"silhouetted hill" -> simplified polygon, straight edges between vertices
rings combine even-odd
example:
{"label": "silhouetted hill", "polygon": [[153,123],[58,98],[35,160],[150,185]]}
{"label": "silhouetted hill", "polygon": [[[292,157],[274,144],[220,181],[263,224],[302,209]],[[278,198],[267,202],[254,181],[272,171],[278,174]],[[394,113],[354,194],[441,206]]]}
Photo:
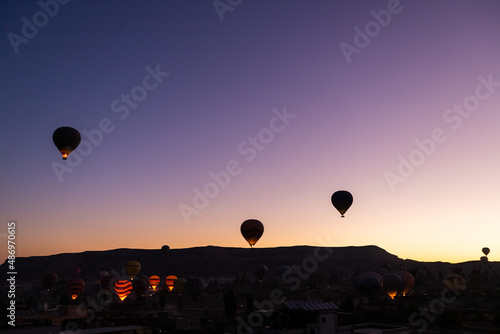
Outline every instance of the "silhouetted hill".
{"label": "silhouetted hill", "polygon": [[[302,246],[267,248],[234,248],[209,246],[181,249],[172,249],[164,256],[160,250],[122,249],[103,251],[88,251],[80,253],[69,253],[47,256],[39,256],[16,259],[17,282],[39,280],[44,273],[56,272],[61,280],[72,278],[71,269],[76,266],[82,268],[79,277],[87,281],[98,281],[101,270],[116,274],[123,273],[124,265],[132,259],[141,263],[141,275],[158,275],[162,277],[172,274],[182,277],[234,277],[243,272],[253,273],[254,266],[261,263],[267,265],[271,275],[279,267],[285,265],[310,273],[319,271],[330,277],[334,277],[338,284],[347,284],[354,276],[367,271],[374,271],[381,274],[403,270],[411,272],[415,277],[417,282],[440,282],[445,275],[454,272],[461,274],[470,279],[476,273],[487,268],[495,276],[500,272],[498,263],[482,263],[475,261],[459,264],[454,264],[439,262],[420,262],[401,259],[376,246],[346,247],[327,248],[310,246]],[[0,266],[3,276],[8,271],[5,263]]]}

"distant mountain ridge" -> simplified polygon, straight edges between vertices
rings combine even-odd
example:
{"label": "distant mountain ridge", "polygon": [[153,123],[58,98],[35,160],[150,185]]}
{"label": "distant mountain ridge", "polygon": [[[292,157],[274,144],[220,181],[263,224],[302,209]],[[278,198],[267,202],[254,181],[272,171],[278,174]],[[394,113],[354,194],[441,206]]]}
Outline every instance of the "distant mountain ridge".
{"label": "distant mountain ridge", "polygon": [[[162,277],[172,274],[182,277],[203,277],[207,278],[234,277],[244,272],[253,273],[254,266],[261,263],[267,265],[271,275],[279,267],[285,265],[310,272],[319,271],[328,275],[339,275],[346,281],[363,272],[372,271],[383,273],[405,270],[410,272],[417,278],[439,280],[447,273],[454,271],[462,272],[468,266],[471,274],[480,261],[474,261],[461,264],[453,264],[441,262],[422,262],[401,259],[379,247],[371,245],[366,246],[331,247],[313,246],[298,246],[267,248],[241,248],[210,246],[179,249],[171,249],[166,256],[159,250],[129,249],[125,248],[103,251],[87,251],[79,253],[68,253],[46,256],[35,256],[16,259],[17,282],[39,280],[44,273],[55,272],[63,280],[73,277],[71,271],[75,266],[82,268],[79,277],[87,281],[95,281],[99,279],[99,273],[103,271],[122,275],[125,264],[133,259],[141,264],[140,275],[158,275]],[[0,267],[4,276],[8,271],[5,263]],[[489,263],[497,268],[499,263]]]}

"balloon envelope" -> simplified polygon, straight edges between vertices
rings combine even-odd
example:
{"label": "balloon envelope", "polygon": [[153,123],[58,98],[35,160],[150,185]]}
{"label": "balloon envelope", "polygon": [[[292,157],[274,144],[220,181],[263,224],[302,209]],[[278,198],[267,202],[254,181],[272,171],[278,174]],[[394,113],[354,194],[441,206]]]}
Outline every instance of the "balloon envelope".
{"label": "balloon envelope", "polygon": [[163,245],[161,249],[163,255],[167,255],[168,251],[169,253],[170,247],[167,245]]}
{"label": "balloon envelope", "polygon": [[240,228],[242,236],[246,239],[245,240],[251,245],[249,246],[253,247],[263,234],[264,230],[264,226],[263,225],[259,220],[253,219],[248,219],[243,222]]}
{"label": "balloon envelope", "polygon": [[254,274],[259,281],[263,281],[261,280],[266,276],[268,272],[268,268],[266,265],[262,264],[259,264],[254,267]]}
{"label": "balloon envelope", "polygon": [[331,201],[334,207],[340,212],[342,218],[343,217],[344,217],[345,212],[349,209],[353,202],[353,197],[350,192],[343,190],[342,190],[334,192],[331,197]]}
{"label": "balloon envelope", "polygon": [[132,283],[128,280],[120,280],[115,283],[115,291],[118,296],[122,301],[129,295],[133,288]]}
{"label": "balloon envelope", "polygon": [[69,127],[60,127],[54,131],[53,136],[53,141],[55,145],[62,155],[64,160],[66,160],[68,156],[71,152],[77,148],[80,143],[81,139],[81,135],[76,129]]}
{"label": "balloon envelope", "polygon": [[154,275],[149,278],[149,282],[153,290],[156,290],[156,287],[159,285],[160,281],[160,277],[156,275]]}
{"label": "balloon envelope", "polygon": [[42,288],[48,290],[52,288],[57,283],[58,279],[58,275],[55,273],[48,273],[42,276]]}
{"label": "balloon envelope", "polygon": [[76,299],[81,293],[83,293],[85,286],[85,282],[81,279],[76,279],[69,281],[66,285],[66,289],[68,293],[71,297],[72,299]]}
{"label": "balloon envelope", "polygon": [[406,280],[404,280],[402,275],[400,275],[397,273],[388,273],[383,276],[383,288],[386,293],[393,299],[398,293],[403,291],[405,286]]}
{"label": "balloon envelope", "polygon": [[132,280],[140,271],[141,267],[140,263],[136,261],[130,261],[126,263],[125,267],[125,271],[127,275],[129,275]]}
{"label": "balloon envelope", "polygon": [[186,292],[186,279],[182,278],[178,278],[174,281],[173,286],[174,288],[177,293],[182,294],[185,292]]}
{"label": "balloon envelope", "polygon": [[140,277],[136,277],[132,282],[133,291],[135,292],[137,296],[141,296],[142,295],[148,290],[149,286],[149,281],[148,277],[142,276],[138,276]]}
{"label": "balloon envelope", "polygon": [[490,250],[488,247],[484,247],[483,249],[482,247],[482,251],[485,256],[487,256],[489,254]]}
{"label": "balloon envelope", "polygon": [[204,280],[200,278],[195,278],[191,279],[188,279],[186,283],[186,292],[190,295],[193,300],[197,300],[197,299],[204,291],[206,286]]}
{"label": "balloon envelope", "polygon": [[165,282],[170,292],[174,287],[174,283],[177,279],[177,276],[173,275],[169,275],[168,277],[167,275]]}

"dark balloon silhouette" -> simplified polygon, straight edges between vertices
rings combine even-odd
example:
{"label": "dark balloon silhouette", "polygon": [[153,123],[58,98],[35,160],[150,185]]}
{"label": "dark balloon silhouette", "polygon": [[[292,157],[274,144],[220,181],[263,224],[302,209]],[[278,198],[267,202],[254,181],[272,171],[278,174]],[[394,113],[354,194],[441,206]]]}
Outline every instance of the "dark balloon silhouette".
{"label": "dark balloon silhouette", "polygon": [[268,268],[267,266],[263,264],[259,264],[254,267],[254,274],[259,281],[263,281],[261,280],[266,276],[268,272]]}
{"label": "dark balloon silhouette", "polygon": [[415,283],[415,281],[414,276],[410,273],[406,271],[402,271],[397,274],[401,275],[404,278],[405,284],[404,288],[402,292],[403,296],[404,296],[410,292],[413,287]]}
{"label": "dark balloon silhouette", "polygon": [[167,245],[163,245],[161,249],[162,253],[164,256],[167,255],[170,249],[171,248]]}
{"label": "dark balloon silhouette", "polygon": [[253,247],[263,234],[264,231],[264,227],[262,223],[258,220],[254,219],[248,219],[243,222],[240,229],[243,236],[252,248]]}
{"label": "dark balloon silhouette", "polygon": [[76,299],[77,297],[83,293],[85,287],[85,283],[82,279],[76,278],[77,279],[73,279],[66,284],[66,289],[68,293],[71,297],[72,299]]}
{"label": "dark balloon silhouette", "polygon": [[394,299],[394,297],[403,291],[406,284],[406,281],[403,276],[398,273],[388,273],[383,276],[383,288],[385,292],[389,295],[391,299]]}
{"label": "dark balloon silhouette", "polygon": [[137,296],[141,296],[145,294],[149,287],[149,278],[145,276],[137,276],[132,282],[132,288],[134,292],[135,292]]}
{"label": "dark balloon silhouette", "polygon": [[100,282],[101,287],[106,290],[110,291],[114,288],[116,283],[116,279],[111,275],[107,274],[107,275],[101,277]]}
{"label": "dark balloon silhouette", "polygon": [[58,275],[55,273],[48,273],[42,276],[42,288],[46,290],[50,290],[53,286],[54,287],[58,280]]}
{"label": "dark balloon silhouette", "polygon": [[334,192],[331,197],[331,201],[334,207],[340,212],[342,218],[343,217],[344,217],[345,212],[349,209],[353,202],[353,197],[350,192],[343,190],[342,190]]}
{"label": "dark balloon silhouette", "polygon": [[182,278],[177,278],[173,283],[173,287],[175,291],[179,294],[182,294],[186,292],[186,279]]}
{"label": "dark balloon silhouette", "polygon": [[71,152],[77,148],[81,141],[81,136],[79,132],[75,129],[70,127],[60,127],[54,131],[53,136],[53,141],[58,150],[60,151],[63,157],[63,160],[66,160],[68,156]]}
{"label": "dark balloon silhouette", "polygon": [[200,278],[191,278],[193,279],[188,279],[186,283],[186,293],[190,295],[192,299],[196,301],[200,295],[204,292],[206,286],[204,280]]}
{"label": "dark balloon silhouette", "polygon": [[489,256],[488,255],[490,251],[491,250],[487,247],[483,247],[485,248],[482,248],[482,251],[485,256]]}
{"label": "dark balloon silhouette", "polygon": [[368,297],[373,298],[377,297],[382,289],[383,285],[383,280],[382,276],[377,273],[373,272],[366,272],[354,278],[353,282],[353,286],[362,294]]}
{"label": "dark balloon silhouette", "polygon": [[136,275],[140,272],[141,268],[141,266],[139,262],[135,261],[130,261],[126,263],[125,267],[125,271],[127,275],[129,275],[131,280],[133,280]]}

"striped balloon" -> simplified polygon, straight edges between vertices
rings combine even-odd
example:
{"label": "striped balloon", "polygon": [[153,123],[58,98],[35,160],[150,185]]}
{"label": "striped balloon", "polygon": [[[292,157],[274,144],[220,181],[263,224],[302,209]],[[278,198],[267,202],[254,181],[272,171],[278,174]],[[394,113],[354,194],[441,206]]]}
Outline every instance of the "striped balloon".
{"label": "striped balloon", "polygon": [[165,282],[170,292],[173,289],[175,280],[177,280],[177,276],[173,275],[169,275],[168,277],[167,275]]}
{"label": "striped balloon", "polygon": [[66,289],[68,293],[71,297],[72,299],[76,299],[77,297],[83,293],[85,286],[85,282],[81,279],[77,278],[69,281],[66,285]]}
{"label": "striped balloon", "polygon": [[254,269],[254,273],[257,279],[260,281],[266,276],[268,272],[268,268],[267,266],[263,264],[258,264],[260,265],[256,265]]}
{"label": "striped balloon", "polygon": [[156,275],[154,275],[149,278],[149,282],[153,290],[156,290],[156,287],[159,285],[160,281],[160,277]]}
{"label": "striped balloon", "polygon": [[128,280],[120,280],[115,283],[115,291],[118,296],[122,301],[129,295],[132,290],[132,283]]}

